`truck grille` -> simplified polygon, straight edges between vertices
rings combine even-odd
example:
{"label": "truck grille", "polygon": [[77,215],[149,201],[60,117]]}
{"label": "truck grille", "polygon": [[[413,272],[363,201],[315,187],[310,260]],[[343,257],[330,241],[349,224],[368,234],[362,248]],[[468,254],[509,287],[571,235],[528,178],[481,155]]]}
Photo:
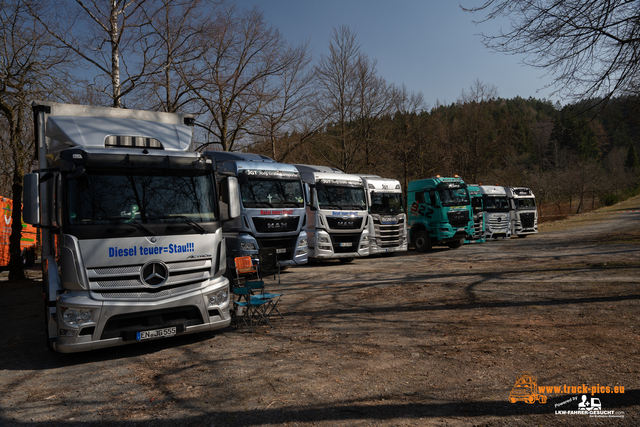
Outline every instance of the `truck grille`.
{"label": "truck grille", "polygon": [[384,217],[384,222],[382,217],[377,215],[373,217],[375,235],[379,247],[384,248],[399,247],[403,242],[404,220],[403,216],[387,218],[387,216]]}
{"label": "truck grille", "polygon": [[158,287],[150,287],[141,280],[141,272],[143,265],[137,265],[91,269],[87,270],[92,297],[99,300],[149,300],[165,298],[198,289],[204,281],[209,279],[212,266],[212,259],[198,259],[198,260],[167,263],[167,280]]}
{"label": "truck grille", "polygon": [[328,225],[332,229],[361,229],[362,225],[363,217],[331,217],[326,217]]}
{"label": "truck grille", "polygon": [[526,213],[520,213],[520,218],[522,225],[523,228],[533,228],[535,225],[535,214],[532,212],[528,212]]}
{"label": "truck grille", "polygon": [[469,212],[466,210],[462,211],[451,211],[447,212],[447,216],[450,223],[452,227],[467,227],[469,220]]}
{"label": "truck grille", "polygon": [[357,252],[360,238],[360,233],[352,234],[329,234],[332,242],[334,253],[344,253]]}
{"label": "truck grille", "polygon": [[266,238],[258,238],[256,239],[260,248],[273,247],[277,249],[285,249],[285,253],[277,253],[277,257],[278,261],[292,260],[294,255],[295,245],[297,241],[297,236],[292,237]]}

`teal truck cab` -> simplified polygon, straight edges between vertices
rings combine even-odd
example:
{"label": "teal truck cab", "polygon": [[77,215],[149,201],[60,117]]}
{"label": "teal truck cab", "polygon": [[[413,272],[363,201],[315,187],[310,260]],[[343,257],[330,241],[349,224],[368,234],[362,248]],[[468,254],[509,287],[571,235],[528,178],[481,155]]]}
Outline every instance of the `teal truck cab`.
{"label": "teal truck cab", "polygon": [[460,177],[445,178],[438,176],[432,178],[408,182],[408,224],[410,241],[419,252],[426,252],[436,245],[445,245],[451,248],[459,248],[465,239],[474,235],[473,215],[469,193],[467,186]]}
{"label": "teal truck cab", "polygon": [[474,232],[473,236],[465,239],[464,244],[475,243],[482,243],[486,241],[485,236],[485,216],[483,206],[482,195],[479,186],[475,185],[468,185],[468,189],[471,199],[471,203],[473,212]]}

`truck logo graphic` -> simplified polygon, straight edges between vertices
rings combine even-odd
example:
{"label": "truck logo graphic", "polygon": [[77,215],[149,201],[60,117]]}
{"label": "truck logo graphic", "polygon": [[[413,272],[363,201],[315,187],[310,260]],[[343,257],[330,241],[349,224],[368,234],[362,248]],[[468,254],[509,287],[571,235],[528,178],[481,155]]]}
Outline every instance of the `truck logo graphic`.
{"label": "truck logo graphic", "polygon": [[267,224],[267,228],[270,229],[283,229],[288,227],[288,226],[287,222],[268,222]]}
{"label": "truck logo graphic", "polygon": [[542,404],[546,403],[547,399],[547,396],[538,393],[537,378],[529,373],[525,372],[516,378],[515,384],[509,395],[509,402],[514,403],[521,401],[531,404],[537,401]]}
{"label": "truck logo graphic", "polygon": [[141,276],[142,282],[146,285],[150,287],[156,287],[161,285],[165,283],[168,278],[168,268],[164,263],[156,261],[148,263],[144,265],[141,271]]}

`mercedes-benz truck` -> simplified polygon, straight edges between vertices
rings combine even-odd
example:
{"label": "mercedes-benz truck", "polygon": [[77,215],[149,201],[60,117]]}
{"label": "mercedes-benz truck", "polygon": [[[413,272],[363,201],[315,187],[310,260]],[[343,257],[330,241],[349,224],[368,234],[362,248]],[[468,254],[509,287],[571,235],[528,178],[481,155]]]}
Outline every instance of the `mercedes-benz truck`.
{"label": "mercedes-benz truck", "polygon": [[296,164],[295,166],[310,189],[310,202],[307,208],[307,222],[306,229],[308,240],[309,258],[316,260],[338,259],[345,264],[359,257],[365,257],[369,255],[369,236],[368,225],[369,219],[367,198],[362,178],[356,175],[346,174],[339,169],[325,166],[320,166]]}
{"label": "mercedes-benz truck", "polygon": [[[230,324],[230,285],[225,275],[225,251],[213,160],[192,150],[193,116],[187,115],[42,102],[33,102],[38,169],[24,177],[24,220],[41,229],[43,285],[47,344],[53,350],[64,353],[83,351],[224,328]],[[227,217],[232,218],[240,214],[236,178],[228,178],[225,184]]]}
{"label": "mercedes-benz truck", "polygon": [[530,188],[526,187],[505,187],[510,202],[511,214],[511,233],[521,238],[531,234],[536,234],[538,231],[538,216],[535,197]]}
{"label": "mercedes-benz truck", "polygon": [[505,188],[501,186],[485,185],[480,185],[480,189],[483,201],[483,207],[485,214],[485,239],[509,239],[511,236],[511,222],[510,205]]}
{"label": "mercedes-benz truck", "polygon": [[406,216],[403,197],[400,182],[394,179],[385,178],[375,175],[359,175],[363,180],[367,194],[371,221],[369,223],[369,247],[370,255],[407,251],[408,247],[407,236]]}
{"label": "mercedes-benz truck", "polygon": [[257,261],[259,248],[274,247],[280,267],[288,267],[307,263],[308,256],[307,235],[304,229],[306,222],[306,207],[304,186],[299,172],[293,165],[278,163],[272,159],[258,154],[215,151],[208,151],[204,153],[215,159],[219,180],[223,180],[227,177],[236,177],[239,183],[239,195],[241,202],[241,214],[238,218],[224,223],[223,232],[227,245],[228,266],[233,268],[235,256],[250,256]]}

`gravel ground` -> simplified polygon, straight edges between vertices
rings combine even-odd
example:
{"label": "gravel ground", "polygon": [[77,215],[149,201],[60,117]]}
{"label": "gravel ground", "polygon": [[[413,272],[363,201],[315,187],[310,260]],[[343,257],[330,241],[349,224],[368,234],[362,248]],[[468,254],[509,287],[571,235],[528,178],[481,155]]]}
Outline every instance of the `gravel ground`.
{"label": "gravel ground", "polygon": [[[348,265],[332,262],[313,264],[283,271],[281,284],[268,279],[270,290],[284,293],[280,307],[286,319],[274,319],[273,328],[259,327],[251,334],[244,328],[174,338],[80,354],[64,355],[49,352],[44,344],[39,271],[31,271],[29,282],[9,283],[4,272],[0,277],[0,318],[5,326],[0,341],[0,426],[78,425],[243,426],[421,426],[640,425],[639,289],[640,265],[640,213],[622,211],[640,209],[640,197],[604,210],[542,225],[537,236],[465,246],[456,250],[437,248],[426,255],[415,252],[358,260]],[[518,376],[529,371],[541,386],[560,387],[546,392],[547,403],[509,403],[509,396]],[[587,397],[601,400],[601,417],[555,411],[577,411],[582,387],[624,387],[624,393],[586,392]]]}

